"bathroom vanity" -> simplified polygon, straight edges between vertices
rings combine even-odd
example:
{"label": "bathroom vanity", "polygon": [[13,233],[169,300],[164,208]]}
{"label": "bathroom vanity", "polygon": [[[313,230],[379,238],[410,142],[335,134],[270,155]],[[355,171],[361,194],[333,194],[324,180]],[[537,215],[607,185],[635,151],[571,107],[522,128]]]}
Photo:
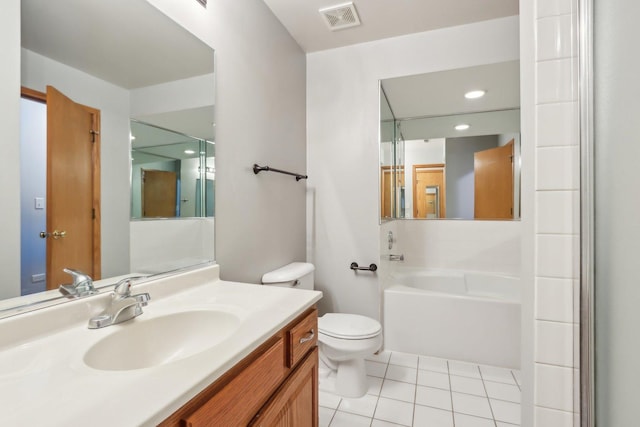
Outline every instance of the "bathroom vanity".
{"label": "bathroom vanity", "polygon": [[134,292],[147,292],[152,296],[142,315],[123,323],[99,329],[87,329],[88,319],[101,311],[112,296],[107,292],[0,320],[0,398],[5,409],[0,412],[0,425],[81,425],[104,426],[122,425],[203,426],[277,425],[318,426],[318,388],[317,311],[314,304],[323,296],[320,292],[295,290],[219,280],[219,266],[211,265],[134,286]]}

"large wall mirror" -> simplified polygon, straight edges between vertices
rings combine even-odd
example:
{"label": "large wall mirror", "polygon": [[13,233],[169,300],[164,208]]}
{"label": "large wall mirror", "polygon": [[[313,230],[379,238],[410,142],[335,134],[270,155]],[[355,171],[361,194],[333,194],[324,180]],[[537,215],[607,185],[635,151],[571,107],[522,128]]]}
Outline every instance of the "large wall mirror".
{"label": "large wall mirror", "polygon": [[[21,76],[22,82],[21,119],[21,282],[0,290],[0,297],[7,298],[48,292],[43,298],[55,297],[59,284],[70,282],[71,277],[62,272],[62,267],[81,270],[98,279],[134,273],[153,274],[194,263],[213,259],[214,166],[214,51],[145,0],[119,0],[104,2],[88,2],[84,0],[57,0],[53,2],[21,0]],[[159,174],[171,168],[174,183],[162,184],[175,187],[171,210],[141,214],[143,174]],[[166,230],[172,244],[158,244]],[[167,187],[159,186],[156,193],[167,193]],[[164,263],[148,264],[162,258]]]}
{"label": "large wall mirror", "polygon": [[380,219],[476,219],[511,220],[520,218],[520,133],[519,60],[501,63],[381,80],[380,85]]}

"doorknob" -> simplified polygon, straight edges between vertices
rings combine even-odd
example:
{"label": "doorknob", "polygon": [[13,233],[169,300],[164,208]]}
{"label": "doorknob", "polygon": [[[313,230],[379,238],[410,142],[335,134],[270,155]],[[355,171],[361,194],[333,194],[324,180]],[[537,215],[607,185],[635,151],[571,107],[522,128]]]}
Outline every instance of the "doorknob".
{"label": "doorknob", "polygon": [[62,231],[54,230],[53,234],[52,232],[52,237],[55,239],[64,238],[66,235],[66,231]]}
{"label": "doorknob", "polygon": [[43,239],[44,239],[51,236],[51,234],[47,232],[43,231],[42,231],[39,233],[39,237]]}

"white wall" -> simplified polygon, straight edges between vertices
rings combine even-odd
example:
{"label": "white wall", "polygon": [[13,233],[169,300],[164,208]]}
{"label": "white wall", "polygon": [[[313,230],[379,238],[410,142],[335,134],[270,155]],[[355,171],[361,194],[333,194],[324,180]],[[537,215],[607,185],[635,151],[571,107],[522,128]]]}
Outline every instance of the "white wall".
{"label": "white wall", "polygon": [[[521,270],[521,224],[517,221],[423,220],[397,220],[393,228],[395,242],[392,251],[385,244],[381,249],[381,254],[404,254],[405,259],[402,265],[409,267],[422,267],[432,269],[461,270],[501,274],[519,277]],[[389,226],[380,228],[385,236]],[[394,261],[390,266],[399,265]]]}
{"label": "white wall", "polygon": [[259,282],[262,274],[292,261],[303,261],[305,257],[305,183],[288,176],[265,172],[254,175],[252,169],[254,163],[305,174],[305,55],[262,0],[210,1],[205,9],[196,2],[177,2],[173,0],[148,0],[154,5],[181,24],[216,50],[216,259],[221,266],[221,278],[228,280]]}
{"label": "white wall", "polygon": [[[20,0],[5,0],[2,4],[2,13],[0,13],[0,52],[2,52],[2,65],[0,69],[0,130],[2,137],[0,144],[3,154],[0,158],[0,183],[19,183],[20,175],[18,158],[20,154],[19,134],[20,118]],[[0,216],[0,235],[2,235],[2,244],[0,248],[0,298],[14,297],[20,295],[20,252],[16,249],[20,244],[20,209],[14,209],[2,209]],[[20,203],[20,185],[1,185],[0,198],[5,206],[18,207]]]}
{"label": "white wall", "polygon": [[128,233],[129,211],[129,189],[130,185],[129,168],[130,159],[129,144],[129,91],[28,50],[22,49],[21,73],[23,86],[46,93],[46,85],[52,85],[76,102],[99,109],[101,113],[101,237],[102,277],[108,277],[129,273],[129,237]]}
{"label": "white wall", "polygon": [[379,318],[380,297],[377,276],[369,273],[355,273],[348,268],[352,261],[367,265],[380,259],[378,212],[379,133],[379,79],[493,63],[518,59],[518,17],[511,17],[463,26],[410,35],[312,53],[307,56],[307,130],[309,183],[307,231],[308,247],[307,259],[316,265],[316,286],[325,292],[320,309],[363,314]]}
{"label": "white wall", "polygon": [[[181,219],[149,220],[131,221],[130,225],[131,241],[131,272],[136,273],[157,273],[191,265],[215,259],[213,239],[215,222],[213,218],[185,218]],[[211,238],[203,238],[203,236],[211,236]]]}

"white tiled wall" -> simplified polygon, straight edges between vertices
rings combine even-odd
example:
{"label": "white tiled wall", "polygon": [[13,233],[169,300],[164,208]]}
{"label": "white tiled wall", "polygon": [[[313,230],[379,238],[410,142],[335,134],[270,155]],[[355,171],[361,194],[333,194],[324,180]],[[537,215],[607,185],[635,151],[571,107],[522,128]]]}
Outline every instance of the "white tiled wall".
{"label": "white tiled wall", "polygon": [[578,375],[579,357],[578,346],[579,330],[577,305],[579,281],[579,197],[580,160],[579,151],[577,29],[577,9],[575,0],[539,0],[536,5],[536,91],[536,108],[535,131],[536,135],[535,186],[535,318],[534,425],[541,427],[570,427],[579,424]]}

